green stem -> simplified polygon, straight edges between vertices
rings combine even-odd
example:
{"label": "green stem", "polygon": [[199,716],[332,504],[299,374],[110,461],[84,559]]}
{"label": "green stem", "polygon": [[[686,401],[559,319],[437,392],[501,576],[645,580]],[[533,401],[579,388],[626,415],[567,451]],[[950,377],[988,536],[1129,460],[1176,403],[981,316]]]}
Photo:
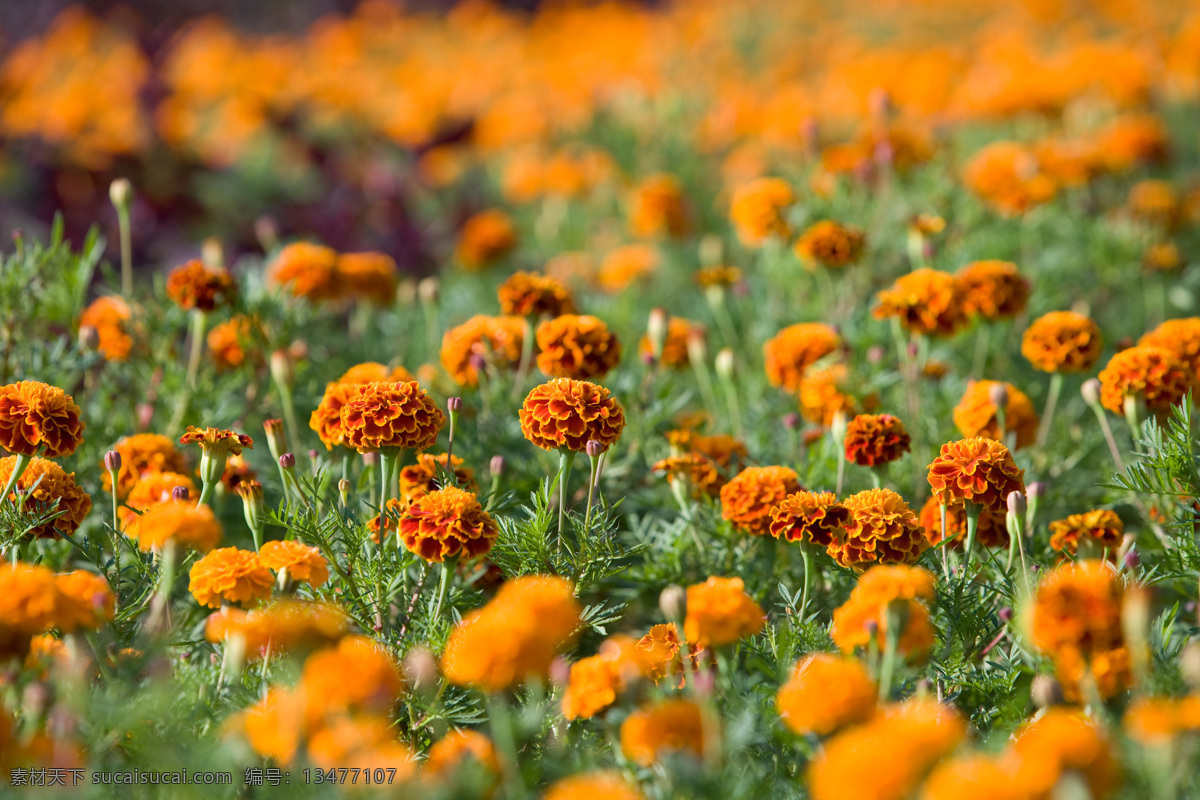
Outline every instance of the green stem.
{"label": "green stem", "polygon": [[903,630],[907,623],[907,609],[905,600],[889,602],[885,615],[887,629],[885,633],[885,644],[879,676],[878,695],[878,700],[881,704],[887,701],[889,696],[897,659],[900,639]]}
{"label": "green stem", "polygon": [[598,481],[597,466],[597,458],[593,458],[589,457],[590,470],[586,511],[585,515],[584,536],[590,534],[590,519],[591,515],[595,489]]}
{"label": "green stem", "polygon": [[559,517],[558,522],[558,533],[561,541],[565,526],[566,498],[566,489],[574,459],[577,454],[573,451],[561,447],[560,452],[558,483]]}
{"label": "green stem", "polygon": [[808,603],[813,570],[813,558],[812,545],[806,542],[801,542],[801,552],[804,572],[802,597],[800,609],[800,624],[804,623]]}
{"label": "green stem", "polygon": [[1050,429],[1063,383],[1063,376],[1059,373],[1052,373],[1050,381],[1046,403],[1043,412],[1036,439],[1036,445],[1040,447],[1044,446],[1049,434]]}
{"label": "green stem", "polygon": [[293,454],[300,455],[300,446],[296,437],[298,429],[294,402],[291,390],[284,382],[275,378],[274,370],[272,370],[272,378],[280,395],[289,445]]}
{"label": "green stem", "polygon": [[192,311],[192,335],[188,365],[187,369],[186,386],[189,391],[195,387],[197,375],[205,341],[205,335],[207,324],[207,312],[197,308]]}
{"label": "green stem", "polygon": [[11,474],[0,497],[0,502],[7,501],[8,495],[13,492],[14,488],[32,460],[33,454],[17,454],[13,469]]}
{"label": "green stem", "polygon": [[127,206],[118,206],[117,211],[119,226],[119,231],[122,271],[122,294],[127,300],[132,299],[133,289],[132,255],[131,236],[131,223],[129,211]]}
{"label": "green stem", "polygon": [[118,471],[110,471],[111,481],[112,520],[113,530],[113,550],[115,575],[113,583],[114,593],[118,606],[120,601],[121,565],[121,534],[118,512]]}
{"label": "green stem", "polygon": [[506,786],[506,796],[512,800],[523,800],[529,796],[521,772],[513,728],[512,717],[503,697],[497,694],[489,694],[488,699],[488,715],[493,739],[501,755],[500,764]]}
{"label": "green stem", "polygon": [[445,559],[442,563],[437,596],[431,621],[435,621],[440,619],[444,602],[448,595],[449,586],[452,574],[456,569],[459,558],[458,556],[453,556]]}
{"label": "green stem", "polygon": [[965,504],[965,513],[967,521],[966,541],[964,546],[963,569],[962,581],[968,580],[968,579],[977,532],[978,520],[983,506],[968,500]]}

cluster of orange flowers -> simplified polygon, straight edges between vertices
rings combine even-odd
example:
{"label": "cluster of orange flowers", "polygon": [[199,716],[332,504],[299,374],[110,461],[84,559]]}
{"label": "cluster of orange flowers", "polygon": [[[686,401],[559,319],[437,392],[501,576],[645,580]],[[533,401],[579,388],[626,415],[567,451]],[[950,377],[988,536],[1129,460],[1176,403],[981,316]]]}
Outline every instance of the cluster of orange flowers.
{"label": "cluster of orange flowers", "polygon": [[1031,290],[1029,282],[1018,272],[1014,263],[998,261],[979,261],[968,264],[954,274],[927,268],[920,268],[898,278],[890,289],[880,291],[874,315],[879,319],[896,318],[907,331],[927,336],[950,336],[962,328],[974,317],[989,322],[1016,317],[1026,306]]}
{"label": "cluster of orange flowers", "polygon": [[115,599],[104,576],[84,571],[56,574],[45,567],[20,563],[3,563],[0,572],[0,662],[12,657],[23,659],[28,654],[34,638],[53,629],[65,634],[81,630],[94,630],[112,619],[115,608]]}
{"label": "cluster of orange flowers", "polygon": [[389,305],[394,301],[398,279],[398,269],[392,257],[380,252],[339,253],[331,248],[306,242],[297,242],[282,248],[275,257],[268,273],[269,280],[275,285],[284,288],[290,295],[314,302],[352,300],[364,300],[380,305]]}

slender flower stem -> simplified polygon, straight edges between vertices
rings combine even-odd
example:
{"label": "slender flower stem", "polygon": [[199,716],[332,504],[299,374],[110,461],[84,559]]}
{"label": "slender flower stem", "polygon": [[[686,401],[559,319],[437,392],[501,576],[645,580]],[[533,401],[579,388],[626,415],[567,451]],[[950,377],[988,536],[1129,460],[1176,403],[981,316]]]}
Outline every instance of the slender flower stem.
{"label": "slender flower stem", "polygon": [[1047,398],[1036,438],[1036,445],[1040,447],[1044,446],[1049,434],[1050,429],[1063,383],[1062,373],[1052,373],[1050,380]]}
{"label": "slender flower stem", "polygon": [[453,556],[445,559],[442,563],[437,594],[432,617],[433,622],[440,619],[444,602],[448,595],[449,584],[453,573],[456,569],[459,558],[458,556]]}
{"label": "slender flower stem", "polygon": [[9,494],[13,492],[14,488],[32,460],[33,456],[29,454],[17,454],[15,463],[11,474],[0,497],[0,502],[6,501]]}
{"label": "slender flower stem", "polygon": [[967,522],[966,541],[964,547],[962,581],[969,580],[970,567],[977,534],[978,522],[982,506],[972,501],[967,501],[964,505]]}
{"label": "slender flower stem", "polygon": [[584,534],[587,535],[590,531],[590,520],[595,490],[598,482],[598,457],[595,458],[589,457],[590,471],[588,489],[587,504],[585,514]]}
{"label": "slender flower stem", "polygon": [[498,692],[488,695],[488,715],[493,739],[501,755],[500,764],[506,787],[506,796],[514,800],[523,800],[529,796],[521,773],[513,728],[512,716],[504,698]]}
{"label": "slender flower stem", "polygon": [[115,576],[113,582],[114,594],[118,606],[120,601],[120,588],[122,567],[121,562],[121,533],[118,512],[118,471],[110,470],[111,483],[112,518],[113,536],[113,551]]}
{"label": "slender flower stem", "polygon": [[[198,308],[192,310],[192,324],[190,354],[187,369],[186,386],[189,391],[195,387],[197,375],[205,341],[205,335],[207,324],[207,312]],[[293,424],[289,420],[289,425]]]}
{"label": "slender flower stem", "polygon": [[381,632],[383,628],[384,594],[383,563],[388,524],[388,504],[391,498],[391,491],[396,481],[396,471],[401,452],[399,448],[386,447],[379,450],[379,465],[381,477],[381,490],[379,510],[380,519],[378,548],[377,552],[379,560],[377,572],[375,623]]}
{"label": "slender flower stem", "polygon": [[559,450],[560,456],[558,482],[559,517],[558,522],[558,533],[561,540],[564,531],[567,491],[566,489],[576,452],[563,448]]}
{"label": "slender flower stem", "polygon": [[812,578],[812,574],[814,570],[812,546],[807,542],[801,542],[801,552],[804,572],[802,597],[800,609],[800,621],[802,625],[805,620]]}
{"label": "slender flower stem", "polygon": [[272,369],[272,377],[280,396],[288,440],[292,452],[296,454],[301,453],[299,442],[296,437],[298,429],[294,402],[291,390],[285,383],[277,378]]}
{"label": "slender flower stem", "polygon": [[120,246],[122,270],[122,295],[127,299],[132,299],[133,289],[132,254],[131,237],[131,223],[129,210],[127,205],[118,205],[117,210],[119,229]]}
{"label": "slender flower stem", "polygon": [[885,645],[879,674],[878,695],[878,700],[882,705],[889,697],[897,658],[901,634],[907,623],[907,609],[900,611],[901,605],[907,601],[894,601],[889,604],[885,613],[886,619]]}

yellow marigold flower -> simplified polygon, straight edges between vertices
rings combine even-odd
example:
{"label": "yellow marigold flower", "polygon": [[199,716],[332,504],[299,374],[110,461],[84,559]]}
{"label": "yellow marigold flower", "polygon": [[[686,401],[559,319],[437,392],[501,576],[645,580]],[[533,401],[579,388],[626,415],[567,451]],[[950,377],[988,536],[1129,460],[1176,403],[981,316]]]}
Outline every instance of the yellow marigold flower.
{"label": "yellow marigold flower", "polygon": [[984,437],[1002,441],[997,406],[993,399],[993,393],[1001,386],[1007,399],[1004,410],[1004,435],[1015,434],[1015,450],[1034,443],[1039,423],[1039,417],[1029,397],[1010,383],[985,380],[970,381],[962,397],[953,412],[954,422],[960,433],[967,438]]}
{"label": "yellow marigold flower", "polygon": [[80,629],[96,630],[103,623],[111,621],[115,612],[115,599],[107,580],[101,575],[81,570],[78,570],[56,576],[58,590],[62,597],[62,604],[59,609],[56,627],[65,633]]}
{"label": "yellow marigold flower", "polygon": [[1043,171],[1034,150],[1016,142],[996,142],[983,148],[970,158],[964,169],[963,180],[966,187],[995,210],[1006,216],[1016,216],[1054,198],[1058,188],[1053,179]]}
{"label": "yellow marigold flower", "polygon": [[1035,798],[1051,797],[1062,776],[1070,772],[1082,778],[1091,797],[1100,800],[1111,797],[1119,787],[1120,775],[1113,748],[1102,728],[1079,711],[1065,708],[1050,708],[1042,715],[1018,730],[1006,756],[1006,766],[1029,795]]}
{"label": "yellow marigold flower", "polygon": [[1148,744],[1162,744],[1168,742],[1178,734],[1200,730],[1200,696],[1191,695],[1181,698],[1135,698],[1123,716],[1122,725],[1127,734],[1138,741]]}
{"label": "yellow marigold flower", "polygon": [[80,329],[90,327],[97,332],[99,350],[108,361],[126,361],[133,346],[133,339],[130,333],[131,309],[124,300],[116,296],[97,297],[82,313],[79,322]]}
{"label": "yellow marigold flower", "polygon": [[[1002,548],[1009,546],[1009,537],[1006,521],[1006,508],[982,507],[977,522],[976,545],[991,548]],[[931,545],[937,545],[942,541],[941,518],[941,505],[933,496],[926,500],[918,515],[920,523],[925,529],[927,537]],[[946,537],[952,540],[950,546],[957,548],[961,547],[965,541],[967,520],[964,504],[946,506]]]}
{"label": "yellow marigold flower", "polygon": [[328,563],[317,547],[309,546],[294,540],[286,541],[277,540],[264,543],[259,552],[259,561],[265,567],[280,573],[286,569],[289,579],[306,583],[315,588],[324,585],[328,579]]}
{"label": "yellow marigold flower", "polygon": [[130,520],[125,530],[127,536],[137,541],[140,549],[147,552],[156,547],[161,547],[168,541],[176,541],[180,547],[189,547],[200,552],[207,552],[216,546],[222,538],[222,529],[211,509],[205,505],[196,505],[189,501],[171,501],[154,505],[144,513]]}
{"label": "yellow marigold flower", "polygon": [[620,729],[621,749],[627,757],[644,766],[650,766],[663,755],[672,752],[689,752],[698,757],[703,756],[706,749],[712,745],[711,738],[716,734],[715,721],[707,719],[704,710],[691,700],[673,699],[640,708],[627,717]]}
{"label": "yellow marigold flower", "polygon": [[502,283],[498,289],[498,297],[503,314],[524,317],[555,317],[565,314],[575,314],[575,305],[570,290],[556,278],[530,272],[520,271],[513,274]]}
{"label": "yellow marigold flower", "polygon": [[[29,537],[54,539],[73,535],[93,506],[90,497],[75,481],[75,473],[68,473],[55,462],[35,456],[30,461],[10,494],[3,501],[18,504],[17,490],[21,492],[20,506],[25,510],[41,514],[53,512],[61,513],[57,517],[34,527],[24,533]],[[16,466],[17,455],[0,459],[0,487],[7,486]]]}
{"label": "yellow marigold flower", "polygon": [[967,315],[976,315],[990,321],[1014,317],[1026,308],[1031,291],[1030,282],[1019,273],[1015,263],[997,260],[983,260],[969,263],[960,269],[955,276],[962,299],[962,310]]}
{"label": "yellow marigold flower", "polygon": [[764,535],[770,532],[772,508],[780,504],[786,497],[803,489],[794,470],[780,466],[747,467],[721,488],[720,494],[723,519],[730,521],[740,531],[754,535]]}
{"label": "yellow marigold flower", "polygon": [[831,220],[822,220],[808,227],[796,242],[793,249],[796,255],[808,269],[813,270],[818,264],[832,269],[843,268],[860,260],[865,244],[865,235],[860,228]]}
{"label": "yellow marigold flower", "polygon": [[463,324],[446,331],[443,338],[440,356],[441,363],[454,381],[460,386],[475,387],[479,382],[479,369],[472,361],[473,357],[479,359],[491,369],[502,370],[515,368],[520,363],[526,328],[525,322],[521,317],[511,316],[492,317],[476,315]]}
{"label": "yellow marigold flower", "polygon": [[398,524],[399,535],[406,548],[430,562],[441,563],[447,558],[474,558],[487,554],[500,532],[491,516],[484,510],[474,494],[451,486],[430,492],[416,499],[402,511]]}
{"label": "yellow marigold flower", "polygon": [[876,627],[876,642],[881,649],[885,647],[889,620],[888,607],[898,602],[903,612],[896,616],[904,621],[905,627],[899,638],[899,652],[913,659],[923,658],[933,643],[933,631],[925,602],[934,598],[933,576],[923,568],[898,565],[894,566],[877,566],[869,569],[860,577],[847,602],[834,611],[831,633],[834,642],[846,654],[868,644],[871,637],[868,622]]}
{"label": "yellow marigold flower", "polygon": [[927,336],[950,336],[966,323],[965,303],[956,279],[951,274],[927,268],[921,268],[899,278],[892,287],[877,293],[878,305],[873,313],[879,319],[898,318],[906,330]]}
{"label": "yellow marigold flower", "polygon": [[447,779],[466,762],[473,760],[490,773],[498,775],[500,770],[499,761],[494,747],[490,739],[477,731],[468,729],[453,729],[431,747],[423,768],[424,775]]}
{"label": "yellow marigold flower", "polygon": [[828,552],[841,566],[862,569],[872,563],[914,563],[928,547],[929,543],[915,514],[900,495],[889,489],[871,489],[846,497],[842,504],[849,512],[849,519],[845,524],[841,534],[828,546]]}
{"label": "yellow marigold flower", "polygon": [[950,506],[971,502],[995,509],[1005,508],[1008,495],[1014,491],[1024,491],[1024,471],[1017,468],[1008,449],[1002,443],[986,437],[976,437],[943,444],[939,454],[929,466],[928,480],[938,503]]}
{"label": "yellow marigold flower", "polygon": [[747,636],[752,636],[760,631],[764,624],[765,612],[745,591],[742,579],[710,576],[706,582],[689,586],[687,592],[687,612],[683,630],[688,640],[706,648],[734,643]]}
{"label": "yellow marigold flower", "polygon": [[360,385],[361,392],[343,405],[340,410],[340,424],[345,433],[345,443],[363,453],[379,450],[386,447],[423,450],[432,445],[445,422],[445,415],[418,383],[412,381],[404,383],[376,383]]}
{"label": "yellow marigold flower", "polygon": [[179,444],[198,444],[205,454],[218,456],[241,455],[243,448],[253,449],[253,440],[249,435],[237,433],[231,430],[209,427],[201,429],[189,425],[187,431],[180,437]]}
{"label": "yellow marigold flower", "polygon": [[589,718],[613,704],[619,694],[625,690],[629,681],[642,672],[635,643],[631,638],[623,636],[615,636],[605,642],[597,655],[582,659],[571,665],[568,684],[562,697],[562,710],[566,719]]}
{"label": "yellow marigold flower", "polygon": [[714,265],[698,269],[694,275],[694,279],[698,286],[705,289],[713,287],[729,287],[740,283],[743,279],[743,271],[736,267],[725,265]]}
{"label": "yellow marigold flower", "polygon": [[1036,369],[1046,372],[1084,372],[1090,370],[1101,355],[1102,341],[1101,333],[1096,323],[1084,315],[1069,311],[1048,312],[1033,322],[1023,335],[1021,353]]}
{"label": "yellow marigold flower", "polygon": [[735,189],[731,200],[730,217],[740,241],[749,247],[760,247],[773,236],[782,239],[790,238],[791,230],[785,216],[788,208],[794,204],[796,198],[792,188],[783,180],[771,177],[763,177],[751,181]]}
{"label": "yellow marigold flower", "polygon": [[[690,366],[688,343],[689,337],[699,334],[703,338],[704,328],[700,323],[680,317],[669,317],[667,325],[667,330],[658,363],[666,368],[683,369]],[[647,333],[639,340],[639,354],[644,358],[653,354],[653,345]]]}
{"label": "yellow marigold flower", "polygon": [[331,248],[306,242],[297,242],[282,248],[276,257],[268,273],[268,279],[274,285],[286,288],[292,296],[305,298],[311,301],[329,300],[339,297],[342,290],[337,269],[339,255]]}
{"label": "yellow marigold flower", "polygon": [[479,271],[502,258],[515,248],[517,243],[516,230],[509,216],[503,211],[496,209],[489,209],[473,215],[464,222],[460,230],[455,252],[460,263],[467,271]]}
{"label": "yellow marigold flower", "polygon": [[1187,318],[1167,320],[1150,332],[1142,336],[1138,341],[1138,346],[1160,348],[1168,351],[1187,364],[1194,375],[1200,374],[1200,317],[1191,317]]}
{"label": "yellow marigold flower", "polygon": [[404,693],[403,674],[399,666],[384,647],[367,636],[353,635],[342,639],[334,646],[312,653],[305,662],[300,681],[305,691],[305,719],[312,729],[318,728],[323,721],[350,713],[386,714]]}
{"label": "yellow marigold flower", "polygon": [[341,253],[336,264],[336,272],[341,294],[364,299],[379,305],[391,305],[395,300],[398,277],[398,270],[395,261],[388,255],[378,252]]}
{"label": "yellow marigold flower", "polygon": [[1195,377],[1187,363],[1170,351],[1156,347],[1135,346],[1116,353],[1099,375],[1101,386],[1101,405],[1118,415],[1124,412],[1125,397],[1134,397],[1144,401],[1146,408],[1153,413],[1163,413],[1180,402],[1193,387]]}
{"label": "yellow marigold flower", "polygon": [[651,238],[660,236],[681,237],[687,233],[689,226],[689,216],[682,186],[675,177],[667,174],[657,174],[648,177],[634,189],[630,204],[630,229],[633,236],[640,238]]}
{"label": "yellow marigold flower", "polygon": [[602,378],[619,364],[622,352],[620,342],[601,319],[587,315],[564,314],[544,321],[538,327],[536,333],[537,351],[537,366],[546,376],[588,380]]}
{"label": "yellow marigold flower", "polygon": [[599,288],[608,293],[618,293],[645,278],[657,270],[660,259],[658,252],[654,247],[643,244],[630,244],[611,250],[602,261],[595,279]]}
{"label": "yellow marigold flower", "polygon": [[535,445],[547,450],[566,449],[575,452],[583,452],[589,440],[597,441],[605,450],[618,440],[626,424],[622,407],[605,388],[592,383],[565,378],[558,378],[536,387],[527,395],[519,412],[521,428],[526,439]]}
{"label": "yellow marigold flower", "polygon": [[216,609],[224,603],[241,603],[252,604],[270,597],[274,581],[269,570],[261,563],[257,554],[234,547],[229,547],[214,550],[194,563],[190,572],[189,590],[200,604]]}
{"label": "yellow marigold flower", "polygon": [[[417,463],[403,467],[399,473],[400,493],[400,500],[406,504],[440,488],[438,481],[439,472],[448,470],[447,454],[433,455],[422,453],[417,456]],[[464,466],[463,460],[454,455],[452,461],[456,487],[476,494],[478,488],[471,468]]]}
{"label": "yellow marigold flower", "polygon": [[911,438],[901,420],[889,414],[878,415],[858,414],[847,425],[844,441],[845,459],[861,466],[873,467],[885,465],[900,458],[904,453],[910,450]]}
{"label": "yellow marigold flower", "polygon": [[1030,795],[1018,776],[1012,774],[1003,760],[979,755],[969,755],[947,759],[933,769],[923,786],[918,800],[959,800],[970,797],[974,800],[1029,800]]}
{"label": "yellow marigold flower", "polygon": [[851,517],[850,510],[837,502],[835,493],[829,492],[813,492],[801,491],[787,496],[771,509],[769,532],[773,537],[791,542],[800,542],[827,548],[834,545],[843,535],[843,529]]}
{"label": "yellow marigold flower", "polygon": [[814,734],[826,736],[845,726],[868,721],[875,712],[877,692],[875,684],[860,662],[819,652],[805,658],[796,664],[789,679],[780,689],[776,698],[776,708],[784,723],[798,735]]}
{"label": "yellow marigold flower", "polygon": [[252,657],[325,647],[337,642],[349,632],[350,619],[342,609],[324,603],[293,600],[282,600],[247,611],[226,605],[208,617],[205,624],[205,638],[212,643],[227,642],[236,636],[243,640],[246,653]]}
{"label": "yellow marigold flower", "polygon": [[334,382],[327,384],[321,401],[311,415],[309,423],[311,429],[315,431],[328,450],[348,444],[346,440],[346,431],[341,422],[341,411],[345,405],[362,394],[364,384]]}
{"label": "yellow marigold flower", "polygon": [[831,426],[838,411],[851,416],[864,409],[871,409],[877,406],[878,398],[872,393],[861,400],[850,393],[851,376],[849,368],[845,364],[835,363],[823,369],[810,370],[801,379],[799,387],[799,405],[802,416],[809,421],[827,427]]}
{"label": "yellow marigold flower", "polygon": [[62,389],[37,381],[26,380],[0,387],[0,446],[14,455],[41,455],[48,458],[70,456],[83,441],[84,424],[80,418],[80,409]]}
{"label": "yellow marigold flower", "polygon": [[386,382],[387,383],[403,383],[415,380],[414,376],[402,366],[388,367],[377,362],[364,362],[348,369],[335,383],[356,385],[361,384]]}
{"label": "yellow marigold flower", "polygon": [[166,290],[168,297],[184,310],[198,309],[207,312],[214,310],[218,304],[225,304],[231,302],[237,290],[237,285],[231,273],[222,267],[210,267],[197,260],[193,260],[172,270],[168,276]]}
{"label": "yellow marigold flower", "polygon": [[806,370],[816,362],[840,350],[842,346],[842,339],[834,329],[822,323],[799,323],[785,328],[764,344],[763,350],[767,377],[772,386],[781,387],[793,392],[798,391]]}
{"label": "yellow marigold flower", "polygon": [[1057,551],[1075,554],[1081,541],[1094,543],[1097,547],[1115,550],[1121,545],[1124,533],[1124,524],[1116,512],[1108,509],[1100,509],[1072,515],[1049,524],[1051,547]]}
{"label": "yellow marigold flower", "polygon": [[206,343],[218,370],[229,370],[241,366],[247,358],[246,347],[251,343],[252,331],[250,319],[243,315],[238,315],[215,326],[207,334]]}
{"label": "yellow marigold flower", "polygon": [[28,653],[32,637],[56,625],[65,604],[56,574],[44,567],[19,563],[4,564],[0,571],[0,662],[7,657],[24,658]]}

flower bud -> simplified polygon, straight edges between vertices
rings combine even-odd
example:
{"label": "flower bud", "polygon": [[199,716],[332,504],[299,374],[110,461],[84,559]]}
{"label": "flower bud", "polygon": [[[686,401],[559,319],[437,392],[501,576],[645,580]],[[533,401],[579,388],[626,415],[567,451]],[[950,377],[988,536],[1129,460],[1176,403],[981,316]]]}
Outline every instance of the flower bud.
{"label": "flower bud", "polygon": [[723,380],[728,381],[732,380],[734,372],[735,358],[734,351],[730,348],[726,347],[719,351],[715,360],[715,366],[718,376]]}
{"label": "flower bud", "polygon": [[559,656],[551,662],[548,676],[552,684],[559,686],[565,686],[569,683],[570,677],[570,664],[563,657]]}
{"label": "flower bud", "polygon": [[673,584],[664,588],[660,593],[659,606],[664,616],[669,620],[675,622],[681,622],[686,618],[687,602],[686,592],[682,587]]}
{"label": "flower bud", "polygon": [[1005,606],[998,611],[998,615],[1001,620],[1006,623],[1010,622],[1013,618],[1014,612],[1013,607]]}
{"label": "flower bud", "polygon": [[272,217],[265,215],[257,218],[254,224],[254,233],[261,249],[266,253],[272,251],[279,245],[278,226],[276,222]]}
{"label": "flower bud", "polygon": [[420,280],[417,285],[417,294],[422,304],[429,305],[433,305],[437,303],[439,298],[439,282],[437,278],[430,276]]}
{"label": "flower bud", "polygon": [[115,207],[120,210],[127,210],[132,202],[134,194],[131,182],[125,178],[116,178],[110,185],[110,200]]}
{"label": "flower bud", "polygon": [[997,382],[992,385],[989,390],[989,401],[999,409],[1007,409],[1008,403],[1008,391],[1005,384]]}
{"label": "flower bud", "polygon": [[1064,700],[1062,686],[1051,676],[1040,674],[1034,677],[1031,686],[1031,698],[1036,706],[1040,708],[1046,708],[1063,704]]}
{"label": "flower bud", "polygon": [[413,689],[417,691],[424,691],[433,690],[436,686],[438,674],[437,660],[430,651],[422,647],[415,647],[403,658],[404,673],[408,678]]}
{"label": "flower bud", "polygon": [[261,534],[265,512],[263,489],[261,483],[256,480],[242,480],[234,487],[234,491],[242,500],[244,516],[248,526],[257,535]]}
{"label": "flower bud", "polygon": [[1022,517],[1026,514],[1027,506],[1025,496],[1019,491],[1014,491],[1009,493],[1007,500],[1008,513],[1017,517]]}
{"label": "flower bud", "polygon": [[283,421],[280,419],[268,419],[264,421],[264,429],[269,449],[273,457],[277,459],[286,451],[287,445]]}
{"label": "flower bud", "polygon": [[1095,407],[1099,407],[1101,385],[1098,379],[1092,378],[1085,381],[1081,387],[1081,394],[1086,403],[1090,406]]}
{"label": "flower bud", "polygon": [[189,489],[185,486],[174,486],[171,491],[171,497],[173,501],[184,502],[189,501],[190,495]]}
{"label": "flower bud", "polygon": [[349,496],[352,486],[348,479],[343,478],[338,481],[338,488],[340,503],[343,508],[348,504]]}
{"label": "flower bud", "polygon": [[705,363],[707,357],[706,336],[706,329],[701,325],[693,325],[689,330],[687,336],[687,349],[689,360],[693,365],[697,365]]}
{"label": "flower bud", "polygon": [[840,443],[844,442],[848,425],[847,415],[843,409],[838,409],[833,415],[831,422],[831,431],[834,441]]}
{"label": "flower bud", "polygon": [[201,249],[201,260],[206,266],[215,267],[224,267],[224,255],[223,248],[219,240],[214,237],[208,237],[202,242]]}
{"label": "flower bud", "polygon": [[94,352],[98,349],[100,341],[99,332],[95,327],[86,325],[80,327],[78,335],[78,344],[81,350],[85,352]]}
{"label": "flower bud", "polygon": [[585,447],[585,453],[590,459],[594,459],[600,455],[604,450],[603,444],[595,440],[587,440]]}
{"label": "flower bud", "polygon": [[153,421],[154,411],[153,405],[149,403],[141,403],[136,407],[136,412],[139,430],[146,430],[150,428]]}
{"label": "flower bud", "polygon": [[468,356],[468,362],[471,369],[477,373],[485,373],[487,366],[487,362],[485,357],[481,353],[473,352]]}
{"label": "flower bud", "polygon": [[661,356],[668,330],[668,316],[666,310],[660,307],[655,307],[650,311],[647,324],[647,334],[651,347],[651,353],[657,361]]}
{"label": "flower bud", "polygon": [[801,424],[801,418],[799,414],[795,412],[791,412],[784,415],[782,419],[782,422],[785,428],[789,430],[795,430],[799,428]]}
{"label": "flower bud", "polygon": [[699,248],[698,252],[700,263],[706,266],[718,264],[722,258],[723,246],[721,236],[711,233],[703,236],[699,243]]}
{"label": "flower bud", "polygon": [[489,466],[489,474],[494,479],[498,479],[503,474],[505,467],[505,460],[504,456],[497,454],[490,459]]}
{"label": "flower bud", "polygon": [[1136,550],[1131,549],[1123,556],[1123,564],[1126,570],[1131,571],[1137,569],[1140,565],[1140,556]]}
{"label": "flower bud", "polygon": [[1030,500],[1037,500],[1045,496],[1046,490],[1046,483],[1039,481],[1029,483],[1026,490],[1027,496]]}
{"label": "flower bud", "polygon": [[285,470],[289,470],[295,468],[296,460],[294,454],[287,452],[280,456],[278,460],[281,467]]}
{"label": "flower bud", "polygon": [[116,473],[120,471],[122,464],[122,457],[120,453],[114,450],[110,450],[105,453],[103,461],[106,469],[111,473]]}
{"label": "flower bud", "polygon": [[885,356],[886,352],[885,348],[880,345],[871,345],[867,351],[867,359],[870,364],[878,364],[882,362]]}
{"label": "flower bud", "polygon": [[270,359],[270,370],[273,378],[279,386],[291,389],[294,385],[294,371],[291,358],[286,350],[278,349],[273,352]]}
{"label": "flower bud", "polygon": [[417,282],[411,278],[407,277],[398,282],[396,294],[396,300],[399,305],[404,306],[412,306],[417,302],[418,298]]}

